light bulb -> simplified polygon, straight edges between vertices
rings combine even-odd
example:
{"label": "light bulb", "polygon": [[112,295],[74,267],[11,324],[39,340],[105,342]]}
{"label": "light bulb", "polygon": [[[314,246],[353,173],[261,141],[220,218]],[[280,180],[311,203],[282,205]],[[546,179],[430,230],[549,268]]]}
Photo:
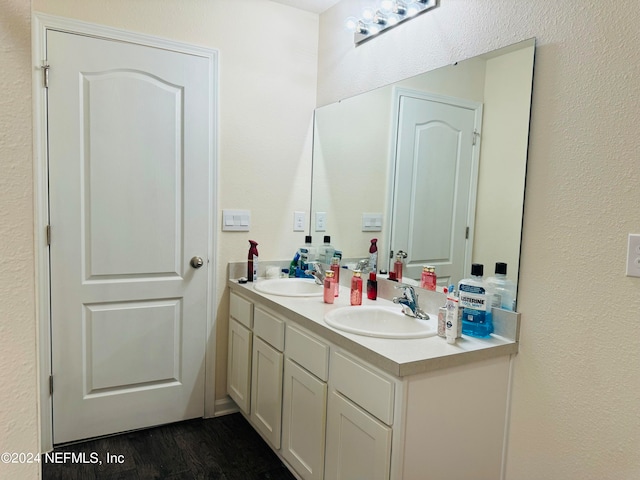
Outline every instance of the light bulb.
{"label": "light bulb", "polygon": [[380,7],[383,12],[388,13],[392,12],[394,10],[395,4],[394,0],[383,0]]}
{"label": "light bulb", "polygon": [[362,13],[362,17],[366,24],[372,22],[375,16],[375,11],[371,8],[365,8]]}
{"label": "light bulb", "polygon": [[390,27],[396,25],[399,21],[398,17],[395,15],[391,15],[387,18],[387,22]]}
{"label": "light bulb", "polygon": [[358,21],[359,20],[354,17],[348,17],[345,21],[345,27],[348,31],[355,32],[358,28]]}
{"label": "light bulb", "polygon": [[417,6],[413,5],[408,5],[407,9],[406,14],[408,17],[415,16],[420,10]]}
{"label": "light bulb", "polygon": [[374,24],[368,28],[368,34],[370,35],[374,35],[378,34],[381,30],[380,26],[376,24]]}
{"label": "light bulb", "polygon": [[385,16],[382,12],[378,11],[375,15],[373,21],[375,24],[382,25],[386,25],[387,23],[387,16]]}

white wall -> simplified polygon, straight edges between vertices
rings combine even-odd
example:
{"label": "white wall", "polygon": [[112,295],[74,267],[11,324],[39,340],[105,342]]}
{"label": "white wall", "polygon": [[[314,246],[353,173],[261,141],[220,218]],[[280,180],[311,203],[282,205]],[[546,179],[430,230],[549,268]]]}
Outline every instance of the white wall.
{"label": "white wall", "polygon": [[[625,277],[626,239],[628,232],[640,232],[640,169],[637,126],[640,119],[640,63],[639,36],[640,10],[637,0],[621,0],[606,5],[594,0],[575,1],[443,0],[438,8],[356,48],[342,26],[345,17],[357,14],[366,1],[344,0],[321,16],[318,103],[326,104],[428,69],[447,64],[532,37],[537,37],[531,129],[518,305],[522,314],[521,345],[515,363],[511,421],[507,462],[507,480],[571,479],[640,479],[640,279]],[[616,314],[604,314],[615,303]]]}
{"label": "white wall", "polygon": [[[637,0],[621,0],[607,5],[594,1],[442,0],[440,7],[354,50],[350,35],[341,31],[344,17],[355,14],[360,0],[344,0],[321,17],[318,104],[326,104],[425,70],[443,65],[534,36],[538,38],[522,254],[519,306],[523,314],[520,352],[516,359],[507,479],[635,479],[640,477],[640,321],[640,280],[623,276],[627,232],[640,232],[639,199],[640,169],[637,154],[640,87],[639,12]],[[300,239],[290,231],[291,211],[308,208],[309,141],[310,117],[315,89],[317,16],[256,0],[172,0],[159,1],[36,0],[34,9],[221,49],[220,208],[251,208],[255,235],[264,258],[287,258]],[[3,368],[0,374],[0,451],[37,451],[35,302],[34,298],[30,24],[30,1],[0,0],[0,86],[0,199],[0,346]],[[244,259],[248,234],[220,235],[219,261]],[[0,465],[1,478],[32,478],[38,476],[38,465]],[[224,269],[219,269],[219,298],[223,297]],[[226,331],[219,333],[223,357],[227,323],[219,322]],[[217,314],[224,319],[227,306],[223,300]],[[615,314],[604,314],[616,302]],[[285,180],[279,172],[291,172]]]}
{"label": "white wall", "polygon": [[[0,136],[0,361],[0,452],[39,452],[36,368],[36,329],[34,291],[33,205],[31,83],[31,15],[30,2],[23,0],[0,0]],[[39,464],[7,464],[0,462],[0,478],[35,478],[39,471]]]}

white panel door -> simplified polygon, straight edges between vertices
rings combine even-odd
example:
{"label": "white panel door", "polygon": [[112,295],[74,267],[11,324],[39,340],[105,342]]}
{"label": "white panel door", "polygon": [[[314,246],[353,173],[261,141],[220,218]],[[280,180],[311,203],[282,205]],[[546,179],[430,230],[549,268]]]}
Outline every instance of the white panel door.
{"label": "white panel door", "polygon": [[467,247],[466,230],[470,224],[469,213],[471,194],[475,189],[478,177],[474,173],[473,157],[476,110],[455,104],[401,95],[399,101],[396,153],[396,171],[391,248],[395,254],[400,249],[408,254],[403,276],[420,280],[422,267],[427,264],[436,266],[439,285],[448,285],[453,278],[456,282],[464,277]]}
{"label": "white panel door", "polygon": [[304,480],[322,480],[324,469],[325,437],[327,390],[327,384],[323,382],[290,359],[286,357],[284,367],[284,384],[282,434],[282,455],[293,467]]}
{"label": "white panel door", "polygon": [[[207,314],[211,136],[209,60],[203,57],[127,43],[51,31],[47,32],[47,55],[51,67],[48,100],[51,249],[51,298],[54,443],[58,443],[203,416],[204,412],[204,362]],[[189,264],[192,257],[202,257],[203,265],[196,269]]]}

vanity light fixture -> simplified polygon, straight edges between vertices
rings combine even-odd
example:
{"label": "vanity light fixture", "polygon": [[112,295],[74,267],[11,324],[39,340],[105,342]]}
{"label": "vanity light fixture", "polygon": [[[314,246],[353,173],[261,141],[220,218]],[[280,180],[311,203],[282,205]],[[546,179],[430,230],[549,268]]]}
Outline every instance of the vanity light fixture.
{"label": "vanity light fixture", "polygon": [[438,4],[438,0],[382,0],[377,10],[370,7],[366,8],[362,13],[361,18],[350,17],[345,21],[345,25],[348,30],[354,33],[354,42],[356,46],[395,26],[420,14],[435,8]]}

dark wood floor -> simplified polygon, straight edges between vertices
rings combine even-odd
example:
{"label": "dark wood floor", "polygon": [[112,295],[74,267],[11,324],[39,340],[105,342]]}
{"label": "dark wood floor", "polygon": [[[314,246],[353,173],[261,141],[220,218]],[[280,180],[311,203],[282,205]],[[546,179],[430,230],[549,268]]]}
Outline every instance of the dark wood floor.
{"label": "dark wood floor", "polygon": [[[42,471],[44,480],[61,479],[65,480],[118,479],[204,479],[227,480],[296,480],[267,445],[239,413],[211,419],[198,419],[55,448],[53,456],[57,463],[51,463],[43,456]],[[87,463],[76,463],[84,458]]]}

